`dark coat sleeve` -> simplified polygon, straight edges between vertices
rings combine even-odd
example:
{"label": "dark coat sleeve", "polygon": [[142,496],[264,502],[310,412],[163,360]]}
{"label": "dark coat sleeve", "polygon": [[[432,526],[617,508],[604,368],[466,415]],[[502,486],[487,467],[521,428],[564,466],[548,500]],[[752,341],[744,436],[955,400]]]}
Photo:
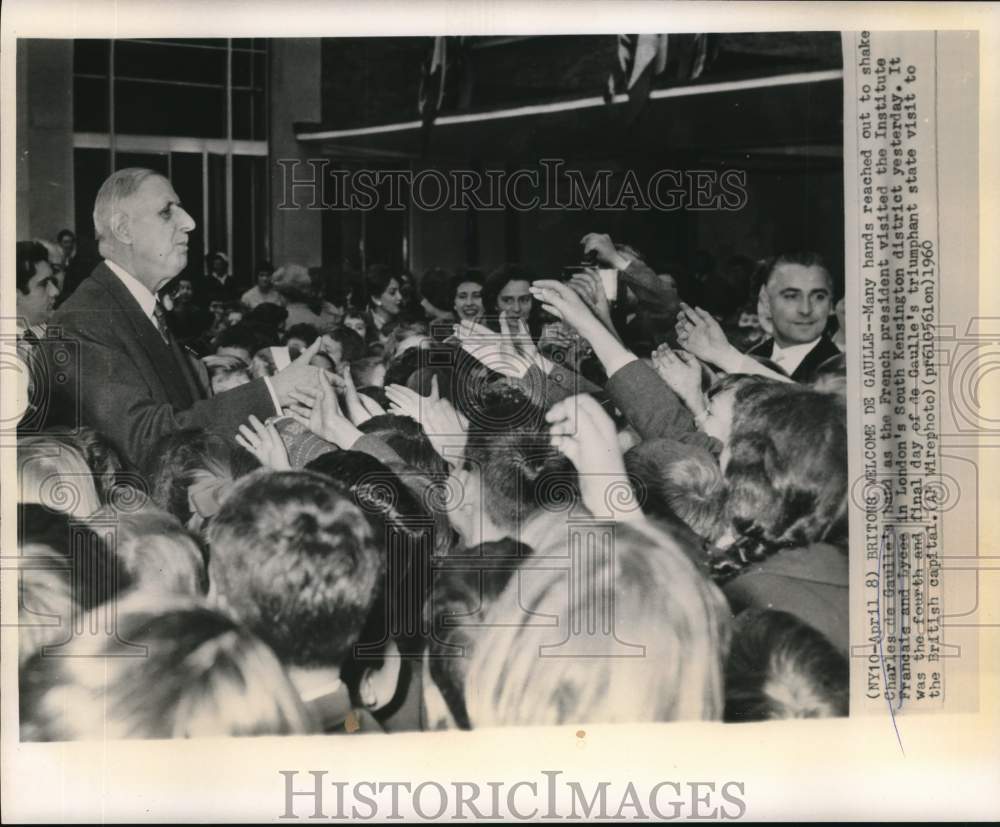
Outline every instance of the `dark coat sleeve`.
{"label": "dark coat sleeve", "polygon": [[606,389],[612,400],[643,440],[667,437],[678,439],[697,430],[692,416],[685,405],[654,371],[642,361],[637,359],[620,368],[609,378]]}
{"label": "dark coat sleeve", "polygon": [[102,432],[137,468],[148,472],[153,445],[163,436],[181,429],[194,427],[209,429],[224,435],[233,435],[252,413],[262,420],[275,413],[273,401],[263,380],[258,380],[210,398],[198,400],[185,409],[177,408],[166,395],[152,368],[146,371],[138,352],[138,344],[131,341],[112,325],[101,325],[78,318],[86,313],[63,316],[64,336],[75,343],[79,361],[69,372],[66,383],[61,386],[59,406],[65,410],[80,410],[82,423]]}

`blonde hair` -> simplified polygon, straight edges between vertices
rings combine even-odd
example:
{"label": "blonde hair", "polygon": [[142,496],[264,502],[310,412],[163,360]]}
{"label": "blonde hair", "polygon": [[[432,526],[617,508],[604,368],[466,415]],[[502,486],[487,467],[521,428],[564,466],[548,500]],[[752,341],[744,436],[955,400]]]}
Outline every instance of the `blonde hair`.
{"label": "blonde hair", "polygon": [[207,592],[208,580],[204,557],[194,535],[185,528],[175,516],[154,507],[146,507],[134,512],[120,512],[107,506],[91,516],[90,522],[96,531],[105,525],[116,529],[114,550],[119,562],[135,588],[191,597],[201,596]]}
{"label": "blonde hair", "polygon": [[68,631],[75,605],[71,582],[71,565],[63,555],[46,545],[29,543],[18,551],[22,561],[20,576],[20,597],[18,607],[18,644],[19,664],[23,666],[26,661],[45,646],[60,643],[69,637]]}
{"label": "blonde hair", "polygon": [[[309,733],[316,728],[279,661],[268,647],[234,620],[196,601],[173,597],[150,600],[150,594],[137,594],[118,605],[117,637],[86,634],[73,637],[61,658],[35,657],[21,671],[21,740],[77,740],[129,738],[165,738]],[[123,657],[121,640],[145,649],[145,656]]]}
{"label": "blonde hair", "polygon": [[568,555],[573,564],[569,571],[551,566],[552,550],[548,551],[547,569],[535,568],[531,560],[522,565],[484,619],[488,629],[476,647],[466,679],[465,699],[472,726],[642,722],[721,718],[724,703],[722,668],[729,631],[729,614],[720,591],[700,574],[672,540],[652,527],[587,526],[584,536],[570,539],[571,545],[583,540],[582,553]]}
{"label": "blonde hair", "polygon": [[79,518],[87,517],[99,509],[101,505],[92,473],[81,451],[55,437],[41,436],[23,437],[18,444],[18,475],[20,503],[38,503],[51,510],[69,514]]}

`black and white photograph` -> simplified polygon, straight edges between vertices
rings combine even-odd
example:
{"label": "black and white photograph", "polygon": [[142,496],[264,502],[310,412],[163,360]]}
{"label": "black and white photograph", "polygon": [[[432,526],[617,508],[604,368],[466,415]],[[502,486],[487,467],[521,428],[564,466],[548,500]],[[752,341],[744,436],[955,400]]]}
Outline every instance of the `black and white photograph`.
{"label": "black and white photograph", "polygon": [[[768,21],[737,31],[714,15],[653,31],[632,13],[606,32],[490,24],[362,34],[331,16],[293,36],[265,25],[106,26],[101,36],[4,33],[4,272],[3,350],[5,754],[178,742],[260,762],[270,790],[261,819],[758,818],[778,811],[754,807],[752,783],[722,767],[704,778],[671,769],[703,725],[719,753],[776,740],[817,746],[839,729],[878,720],[880,749],[902,761],[929,712],[983,713],[991,702],[975,681],[991,646],[976,518],[948,534],[983,491],[977,440],[957,433],[950,395],[982,402],[983,368],[966,398],[947,369],[982,356],[1000,325],[958,323],[959,311],[989,320],[978,306],[976,136],[946,140],[930,127],[979,86],[977,32],[872,33]],[[640,785],[623,762],[614,782],[583,781],[560,765],[538,771],[529,746],[559,733],[579,754],[615,731],[667,745]],[[523,776],[473,783],[433,769],[440,754],[524,751]],[[198,818],[179,797],[175,807],[116,803],[109,817]],[[380,757],[419,756],[404,790],[378,775]],[[66,797],[18,816],[70,818]],[[851,816],[832,795],[813,817]],[[300,743],[326,763],[281,759]],[[976,197],[962,211],[949,205],[959,185]],[[957,279],[971,285],[965,299],[948,298]],[[220,818],[250,804],[205,810]],[[210,2],[186,7],[211,18]]]}

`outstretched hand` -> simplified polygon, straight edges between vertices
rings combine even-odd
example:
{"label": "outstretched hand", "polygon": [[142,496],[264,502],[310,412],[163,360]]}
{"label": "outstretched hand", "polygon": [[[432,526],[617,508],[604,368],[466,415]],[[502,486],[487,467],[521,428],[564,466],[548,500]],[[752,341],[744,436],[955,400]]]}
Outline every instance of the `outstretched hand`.
{"label": "outstretched hand", "polygon": [[264,467],[275,471],[290,470],[290,465],[287,450],[281,437],[272,423],[265,424],[252,414],[249,418],[249,425],[240,425],[234,441],[254,455]]}
{"label": "outstretched hand", "polygon": [[662,344],[652,354],[653,365],[658,374],[663,380],[697,417],[704,408],[702,397],[702,367],[697,358],[685,351],[674,351],[668,344]]}
{"label": "outstretched hand", "polygon": [[597,401],[587,393],[561,400],[551,407],[545,418],[550,424],[550,443],[569,459],[577,469],[583,503],[594,516],[603,516],[610,511],[616,520],[642,519],[642,515],[627,478],[624,462],[619,446],[615,424]]}
{"label": "outstretched hand", "polygon": [[730,344],[717,320],[702,308],[693,308],[682,302],[675,327],[679,344],[686,350],[698,358],[724,369],[731,363],[734,355],[738,357],[738,351]]}
{"label": "outstretched hand", "polygon": [[564,320],[586,336],[585,330],[598,321],[594,314],[577,291],[570,285],[559,281],[546,279],[535,281],[530,288],[531,292],[536,299],[540,301],[544,310]]}
{"label": "outstretched hand", "polygon": [[325,372],[321,372],[319,378],[319,387],[310,409],[303,402],[288,408],[291,416],[321,438],[343,449],[349,449],[363,434],[341,410],[334,387]]}
{"label": "outstretched hand", "polygon": [[449,400],[440,398],[437,377],[433,376],[431,382],[431,391],[429,397],[422,397],[411,389],[398,385],[391,385],[386,388],[386,394],[390,401],[391,412],[413,418],[420,424],[435,450],[443,459],[453,465],[457,465],[463,455],[467,439],[468,422],[454,407]]}

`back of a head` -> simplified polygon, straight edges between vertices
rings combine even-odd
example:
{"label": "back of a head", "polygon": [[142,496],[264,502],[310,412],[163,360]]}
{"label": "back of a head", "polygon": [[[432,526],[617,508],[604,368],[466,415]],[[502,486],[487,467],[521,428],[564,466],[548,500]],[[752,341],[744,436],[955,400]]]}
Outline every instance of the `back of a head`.
{"label": "back of a head", "polygon": [[112,601],[131,587],[131,578],[106,540],[106,533],[95,526],[91,520],[85,521],[78,520],[67,514],[55,513],[41,504],[19,504],[18,511],[19,546],[42,546],[59,555],[64,564],[62,570],[68,578],[72,572],[73,600],[85,611]]}
{"label": "back of a head", "polygon": [[173,515],[151,506],[137,510],[118,512],[106,507],[93,518],[94,525],[105,523],[114,529],[115,551],[120,563],[133,582],[133,587],[144,592],[158,592],[195,597],[204,595],[208,590],[207,574],[203,552],[196,538]]}
{"label": "back of a head", "polygon": [[126,484],[134,486],[142,485],[137,475],[125,473],[124,465],[118,452],[106,437],[94,429],[86,426],[76,426],[71,434],[53,434],[59,439],[66,442],[80,451],[93,475],[95,485],[102,503],[107,505],[115,493],[128,497],[129,492],[122,490],[116,492],[116,486]]}
{"label": "back of a head", "polygon": [[32,502],[42,504],[52,510],[71,514],[80,518],[88,516],[100,508],[101,503],[91,470],[81,450],[66,439],[55,436],[38,435],[24,437],[18,441],[17,452],[19,498],[22,503]]}
{"label": "back of a head", "polygon": [[433,267],[425,271],[419,282],[419,290],[421,297],[427,301],[438,311],[450,312],[452,304],[452,277],[445,269],[438,267]]}
{"label": "back of a head", "polygon": [[298,471],[276,472],[259,471],[239,481],[209,526],[210,576],[215,591],[244,623],[273,648],[284,664],[309,667],[330,667],[339,665],[359,636],[374,602],[383,577],[384,555],[367,519],[346,493],[328,478],[313,472]]}
{"label": "back of a head", "polygon": [[154,447],[150,467],[151,499],[156,506],[176,517],[186,526],[192,516],[192,508],[188,491],[195,482],[213,477],[220,479],[237,479],[261,464],[244,449],[232,445],[220,435],[196,428],[190,428],[173,432],[162,437]]}
{"label": "back of a head", "polygon": [[627,470],[637,488],[643,513],[670,522],[679,520],[708,542],[716,542],[726,529],[725,484],[719,464],[708,451],[697,446],[666,439],[658,439],[643,442],[627,451],[624,458]]}
{"label": "back of a head", "polygon": [[520,563],[532,554],[530,547],[508,538],[498,541],[485,543],[456,555],[453,565],[440,565],[435,571],[431,590],[424,607],[425,624],[429,632],[427,643],[428,672],[447,706],[452,724],[464,729],[471,728],[465,701],[465,681],[467,672],[478,642],[486,631],[483,622],[490,608],[506,588]]}
{"label": "back of a head", "polygon": [[849,667],[847,661],[824,635],[788,613],[769,610],[737,618],[736,628],[726,667],[726,692],[725,721],[742,722],[781,719],[847,716],[849,708]]}
{"label": "back of a head", "polygon": [[[589,524],[584,533],[602,532],[614,541],[602,543],[596,536],[597,547],[570,554],[568,569],[532,567],[530,561],[522,567],[487,614],[488,634],[478,642],[466,679],[465,699],[472,726],[647,722],[721,718],[723,703],[722,659],[728,640],[728,611],[721,593],[696,571],[684,554],[665,536],[650,528]],[[529,623],[529,614],[556,617],[556,624]],[[582,589],[568,589],[569,581],[586,584]],[[597,634],[587,634],[588,623],[596,623]]]}
{"label": "back of a head", "polygon": [[416,421],[409,417],[390,414],[382,414],[363,422],[359,427],[362,433],[379,438],[392,448],[407,465],[432,479],[443,479],[447,474],[448,466],[438,453],[423,429]]}
{"label": "back of a head", "polygon": [[[18,649],[20,666],[45,646],[61,644],[66,640],[73,621],[73,614],[76,604],[74,596],[70,565],[65,555],[43,544],[27,543],[18,550],[21,561],[18,607]],[[53,617],[60,619],[56,625],[50,621]]]}
{"label": "back of a head", "polygon": [[[148,595],[138,595],[120,605],[116,618],[119,638],[82,633],[73,639],[66,654],[76,657],[44,657],[39,655],[29,661],[21,675],[21,731],[23,740],[53,741],[128,738],[165,738],[308,733],[313,728],[308,715],[276,656],[262,642],[231,619],[199,603],[181,598],[150,600]],[[121,642],[145,648],[145,657],[107,657],[120,652]]]}
{"label": "back of a head", "polygon": [[815,542],[842,543],[846,529],[847,489],[847,429],[845,403],[841,395],[818,392],[803,386],[784,384],[763,389],[743,402],[734,417],[726,472],[729,518],[738,537],[748,538],[775,547],[803,546]]}
{"label": "back of a head", "polygon": [[550,503],[557,512],[565,511],[565,498],[572,495],[577,477],[569,461],[551,446],[544,420],[544,411],[522,394],[515,392],[490,393],[492,402],[477,410],[475,419],[470,418],[465,455],[466,470],[478,471],[482,493],[482,508],[499,528],[514,529]]}

